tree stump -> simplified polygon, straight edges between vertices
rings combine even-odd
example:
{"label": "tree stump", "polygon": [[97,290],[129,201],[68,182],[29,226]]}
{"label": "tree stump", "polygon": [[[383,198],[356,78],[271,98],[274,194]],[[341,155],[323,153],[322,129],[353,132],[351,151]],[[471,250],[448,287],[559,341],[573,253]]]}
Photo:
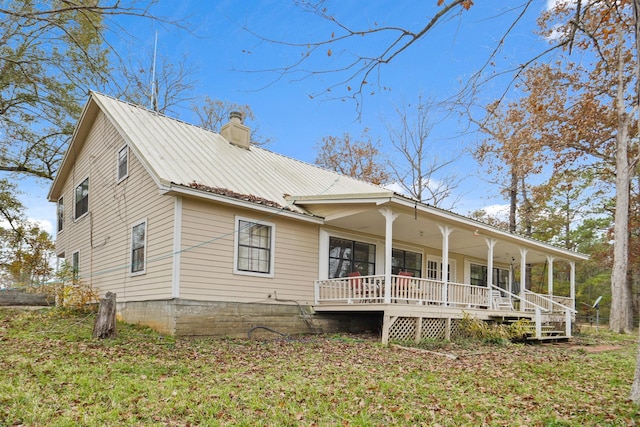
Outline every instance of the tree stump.
{"label": "tree stump", "polygon": [[117,336],[116,323],[116,294],[107,291],[105,298],[101,299],[93,331],[93,337],[101,339],[109,338],[113,338]]}

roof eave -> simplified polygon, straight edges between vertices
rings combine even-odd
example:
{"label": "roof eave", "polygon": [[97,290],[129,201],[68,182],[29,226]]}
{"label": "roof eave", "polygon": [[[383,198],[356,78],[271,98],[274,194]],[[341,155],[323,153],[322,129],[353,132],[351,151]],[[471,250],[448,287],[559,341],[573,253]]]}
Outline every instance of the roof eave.
{"label": "roof eave", "polygon": [[479,230],[488,235],[501,238],[504,240],[518,242],[525,246],[534,246],[548,252],[578,261],[582,261],[590,259],[588,255],[573,251],[523,236],[509,232],[473,219],[451,212],[402,197],[394,197],[393,202],[397,203],[404,206],[418,209],[422,211],[451,222],[460,223]]}
{"label": "roof eave", "polygon": [[230,205],[259,211],[284,217],[296,219],[317,224],[324,224],[324,219],[308,213],[291,211],[280,208],[243,200],[198,189],[174,184],[168,184],[161,187],[161,194],[187,196],[209,200]]}
{"label": "roof eave", "polygon": [[85,105],[79,119],[78,124],[75,128],[68,147],[64,155],[59,168],[56,173],[52,184],[47,195],[47,199],[52,202],[56,202],[59,198],[62,191],[62,187],[76,159],[71,157],[80,152],[81,147],[76,146],[83,143],[90,130],[91,126],[97,115],[100,108],[96,103],[91,92],[89,99]]}

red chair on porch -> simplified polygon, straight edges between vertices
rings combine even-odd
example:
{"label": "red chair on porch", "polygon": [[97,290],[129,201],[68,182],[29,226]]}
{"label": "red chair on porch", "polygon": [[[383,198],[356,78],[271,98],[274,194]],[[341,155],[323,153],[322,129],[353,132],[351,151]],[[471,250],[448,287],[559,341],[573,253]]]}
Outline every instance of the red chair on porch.
{"label": "red chair on porch", "polygon": [[365,297],[364,287],[363,280],[359,271],[348,273],[348,278],[349,286],[351,290],[351,293],[355,299],[360,299]]}

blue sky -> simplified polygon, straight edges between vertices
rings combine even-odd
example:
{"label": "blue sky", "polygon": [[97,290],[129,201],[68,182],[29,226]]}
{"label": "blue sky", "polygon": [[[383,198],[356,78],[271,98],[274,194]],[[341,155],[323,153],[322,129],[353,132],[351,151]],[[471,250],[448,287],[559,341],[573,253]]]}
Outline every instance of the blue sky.
{"label": "blue sky", "polygon": [[[193,95],[250,105],[262,134],[272,139],[267,149],[311,163],[315,160],[315,148],[323,136],[339,136],[347,132],[357,137],[365,127],[381,141],[384,153],[394,159],[385,123],[395,121],[394,106],[415,103],[419,95],[441,100],[451,97],[484,63],[516,16],[525,0],[507,3],[497,0],[479,1],[470,9],[440,24],[422,39],[382,68],[369,88],[375,95],[364,95],[359,116],[354,102],[332,99],[345,85],[338,86],[329,96],[315,96],[344,77],[333,73],[305,77],[300,74],[285,76],[267,70],[286,66],[300,57],[300,50],[266,42],[247,32],[244,26],[267,38],[297,43],[326,39],[333,33],[340,34],[336,27],[284,0],[238,1],[161,0],[152,12],[169,20],[182,19],[189,31],[158,22],[129,18],[112,21],[109,39],[122,57],[145,57],[152,52],[156,30],[158,34],[158,56],[177,62],[184,56],[196,72],[191,77],[197,81]],[[435,1],[326,1],[326,7],[338,20],[354,29],[363,30],[371,27],[399,26],[418,31],[438,9]],[[536,17],[550,4],[541,0],[530,5],[525,16],[507,39],[497,58],[497,71],[529,59],[545,42],[534,34]],[[458,192],[464,196],[454,209],[463,214],[478,208],[503,203],[497,189],[483,180],[483,173],[467,153],[453,167],[459,174],[467,177]],[[432,149],[442,157],[464,152],[479,140],[479,135],[466,133],[467,123],[456,116],[433,115]],[[370,52],[385,44],[385,38],[362,38],[352,43],[333,47],[331,57],[324,48],[313,53],[305,67],[316,69],[334,69],[357,52]],[[54,224],[55,206],[46,200],[49,182],[20,181],[29,217],[50,224]],[[502,78],[485,85],[479,95],[482,100],[489,101],[502,94],[509,78]],[[195,121],[187,106],[175,112],[185,121]]]}

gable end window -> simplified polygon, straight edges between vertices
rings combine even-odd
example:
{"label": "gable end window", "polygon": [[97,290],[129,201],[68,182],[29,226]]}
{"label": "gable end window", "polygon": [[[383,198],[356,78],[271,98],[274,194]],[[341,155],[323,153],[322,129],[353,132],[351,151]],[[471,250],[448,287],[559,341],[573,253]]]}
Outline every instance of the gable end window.
{"label": "gable end window", "polygon": [[256,222],[246,219],[236,218],[236,227],[235,264],[235,272],[243,274],[252,274],[273,276],[274,260],[274,243],[275,227],[272,223]]}
{"label": "gable end window", "polygon": [[117,167],[117,180],[120,181],[124,179],[128,176],[128,145],[123,146],[118,152]]}
{"label": "gable end window", "polygon": [[64,226],[64,199],[65,198],[61,197],[58,199],[57,206],[57,231],[60,232],[63,230]]}
{"label": "gable end window", "polygon": [[146,220],[136,224],[132,227],[131,238],[131,267],[130,272],[133,274],[141,274],[145,273],[146,265]]}
{"label": "gable end window", "polygon": [[77,219],[88,212],[89,200],[89,178],[86,178],[82,183],[77,186],[75,190],[75,219]]}

